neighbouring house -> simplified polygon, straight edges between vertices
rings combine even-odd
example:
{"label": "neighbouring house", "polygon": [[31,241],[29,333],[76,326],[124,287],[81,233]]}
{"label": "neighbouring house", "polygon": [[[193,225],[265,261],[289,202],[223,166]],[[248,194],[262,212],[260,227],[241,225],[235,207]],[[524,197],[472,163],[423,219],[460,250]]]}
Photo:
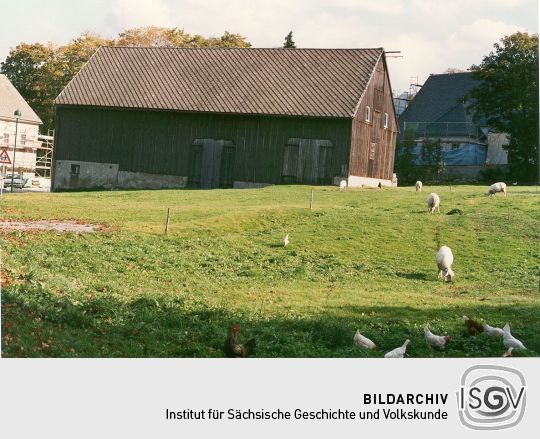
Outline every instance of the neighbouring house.
{"label": "neighbouring house", "polygon": [[209,188],[228,187],[259,187],[270,184],[337,184],[345,178],[350,186],[392,184],[395,146],[398,131],[384,49],[210,49],[101,47],[55,100],[56,124],[53,190],[96,187],[141,188],[183,187]]}
{"label": "neighbouring house", "polygon": [[[15,135],[17,130],[17,135],[15,161],[15,173],[19,173],[25,177],[34,177],[36,165],[36,150],[41,145],[41,141],[38,141],[38,134],[39,126],[43,123],[40,119],[12,84],[6,76],[0,74],[0,178],[12,172],[15,143]],[[17,122],[14,114],[17,109],[21,114]]]}
{"label": "neighbouring house", "polygon": [[400,133],[400,141],[413,143],[417,165],[425,164],[422,158],[422,149],[427,142],[441,145],[442,160],[448,176],[465,180],[477,180],[481,171],[487,167],[499,167],[504,169],[508,163],[507,154],[503,147],[508,143],[508,135],[491,130],[484,119],[474,121],[472,115],[467,113],[462,99],[477,83],[471,72],[436,74],[430,75],[418,93],[399,117]]}

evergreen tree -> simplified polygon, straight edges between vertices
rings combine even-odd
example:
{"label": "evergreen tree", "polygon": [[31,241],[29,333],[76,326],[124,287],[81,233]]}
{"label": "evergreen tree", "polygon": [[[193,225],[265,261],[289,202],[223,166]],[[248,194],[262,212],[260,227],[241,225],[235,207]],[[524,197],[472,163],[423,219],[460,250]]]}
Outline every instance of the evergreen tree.
{"label": "evergreen tree", "polygon": [[296,48],[295,42],[294,42],[292,38],[293,36],[292,29],[285,38],[285,42],[284,43],[283,48]]}

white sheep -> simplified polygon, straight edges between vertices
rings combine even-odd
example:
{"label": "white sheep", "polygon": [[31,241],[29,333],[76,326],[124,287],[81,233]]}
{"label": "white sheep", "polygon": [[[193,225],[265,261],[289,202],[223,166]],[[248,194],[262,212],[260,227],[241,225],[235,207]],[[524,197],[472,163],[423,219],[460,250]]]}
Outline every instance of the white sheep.
{"label": "white sheep", "polygon": [[503,182],[498,182],[491,185],[488,190],[485,194],[487,196],[491,196],[498,192],[501,192],[505,194],[506,197],[507,193],[506,184]]}
{"label": "white sheep", "polygon": [[339,191],[341,192],[346,191],[347,185],[347,180],[345,179],[341,179],[339,185]]}
{"label": "white sheep", "polygon": [[446,246],[442,246],[438,251],[435,258],[438,268],[438,278],[443,278],[446,282],[453,281],[455,275],[451,268],[451,266],[454,260],[453,254],[450,248]]}
{"label": "white sheep", "polygon": [[428,208],[428,212],[430,213],[434,213],[436,209],[439,214],[440,212],[440,208],[439,210],[440,204],[440,200],[439,196],[435,193],[430,193],[427,200]]}
{"label": "white sheep", "polygon": [[422,188],[423,185],[421,181],[417,181],[415,185],[416,192],[421,192]]}

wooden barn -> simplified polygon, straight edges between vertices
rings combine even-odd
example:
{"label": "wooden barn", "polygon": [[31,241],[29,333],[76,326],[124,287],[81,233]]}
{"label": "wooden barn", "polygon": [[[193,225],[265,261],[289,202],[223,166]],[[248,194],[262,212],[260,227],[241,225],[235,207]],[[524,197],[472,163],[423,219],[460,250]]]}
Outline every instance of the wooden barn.
{"label": "wooden barn", "polygon": [[53,190],[96,187],[141,188],[188,187],[207,188],[230,187],[258,187],[270,184],[335,184],[345,178],[350,186],[371,185],[391,185],[398,125],[394,109],[384,49],[205,49],[102,47],[56,98],[56,145],[53,178]]}

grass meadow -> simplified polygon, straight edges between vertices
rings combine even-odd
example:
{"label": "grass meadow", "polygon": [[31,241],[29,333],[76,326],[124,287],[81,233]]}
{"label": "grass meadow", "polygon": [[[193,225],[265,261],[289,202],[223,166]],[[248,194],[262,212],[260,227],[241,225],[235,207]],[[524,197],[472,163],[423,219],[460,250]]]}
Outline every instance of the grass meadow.
{"label": "grass meadow", "polygon": [[[341,193],[334,187],[314,187],[314,209],[309,209],[310,186],[275,186],[252,190],[181,190],[6,194],[0,198],[0,220],[72,219],[103,226],[94,234],[43,232],[0,231],[2,291],[2,357],[222,357],[221,349],[231,323],[239,323],[241,340],[257,337],[256,357],[381,357],[409,337],[408,357],[480,357],[501,356],[505,349],[500,338],[467,335],[462,318],[464,314],[494,326],[511,325],[512,333],[528,347],[527,351],[515,352],[515,356],[537,356],[540,352],[540,310],[539,275],[540,195],[535,187],[509,187],[509,196],[484,197],[485,186],[427,186],[421,194],[412,188],[358,189]],[[438,280],[434,255],[441,244],[452,247],[456,280],[450,284]],[[444,350],[431,349],[423,340],[423,328],[427,323],[435,334],[447,334],[453,337]],[[353,347],[352,340],[356,328],[374,341],[379,348],[371,352]],[[427,214],[426,197],[432,191],[441,195],[441,214]],[[169,233],[163,234],[167,207],[172,212]],[[452,208],[460,208],[464,215],[445,215]],[[288,247],[280,244],[286,233],[291,239]]]}

